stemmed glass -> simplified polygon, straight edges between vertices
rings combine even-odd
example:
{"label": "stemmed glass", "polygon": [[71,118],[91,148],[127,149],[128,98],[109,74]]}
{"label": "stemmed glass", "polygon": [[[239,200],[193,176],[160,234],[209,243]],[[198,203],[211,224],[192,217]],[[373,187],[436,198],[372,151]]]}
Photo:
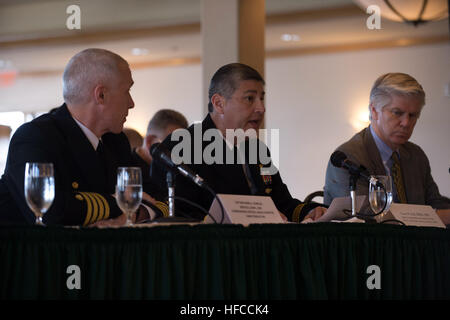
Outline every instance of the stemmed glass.
{"label": "stemmed glass", "polygon": [[54,200],[55,194],[54,167],[52,163],[43,163],[27,162],[25,166],[25,171],[24,188],[26,203],[36,216],[36,225],[44,225],[43,220],[43,215],[50,207]]}
{"label": "stemmed glass", "polygon": [[375,215],[379,215],[384,216],[389,209],[392,202],[392,180],[390,176],[376,175],[371,177],[369,184],[369,202],[372,210],[374,211]]}
{"label": "stemmed glass", "polygon": [[127,218],[126,223],[127,226],[133,226],[132,215],[139,207],[141,203],[142,199],[142,178],[141,169],[138,167],[119,167],[117,173],[116,196],[116,201],[120,209],[125,213]]}

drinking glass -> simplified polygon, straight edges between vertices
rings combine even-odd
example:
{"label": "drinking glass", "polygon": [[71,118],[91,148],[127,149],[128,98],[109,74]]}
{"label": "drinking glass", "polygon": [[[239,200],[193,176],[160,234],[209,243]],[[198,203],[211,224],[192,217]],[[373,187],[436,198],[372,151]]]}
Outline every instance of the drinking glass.
{"label": "drinking glass", "polygon": [[133,225],[132,220],[132,215],[139,207],[141,203],[142,199],[142,178],[141,169],[138,167],[119,167],[117,173],[116,196],[116,201],[119,207],[126,215],[126,225],[129,226]]}
{"label": "drinking glass", "polygon": [[369,201],[371,208],[375,213],[377,215],[384,216],[389,209],[392,202],[392,180],[390,176],[379,175],[371,176],[369,187]]}
{"label": "drinking glass", "polygon": [[54,200],[55,194],[54,167],[52,163],[43,163],[27,162],[25,166],[25,171],[24,188],[26,203],[36,216],[36,225],[44,225],[43,220],[43,215],[50,207]]}

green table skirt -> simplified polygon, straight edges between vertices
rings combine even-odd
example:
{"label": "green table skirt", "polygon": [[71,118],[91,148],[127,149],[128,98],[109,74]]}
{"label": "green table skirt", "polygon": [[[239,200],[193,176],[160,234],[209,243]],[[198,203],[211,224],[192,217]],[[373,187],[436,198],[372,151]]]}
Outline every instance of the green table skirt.
{"label": "green table skirt", "polygon": [[[252,225],[248,227],[233,225],[162,226],[146,228],[119,228],[113,229],[45,227],[0,227],[0,299],[170,299],[179,300],[256,299],[261,300],[284,299],[450,299],[450,230],[386,225],[319,223],[321,224]],[[369,266],[377,266],[379,272],[375,271]]]}

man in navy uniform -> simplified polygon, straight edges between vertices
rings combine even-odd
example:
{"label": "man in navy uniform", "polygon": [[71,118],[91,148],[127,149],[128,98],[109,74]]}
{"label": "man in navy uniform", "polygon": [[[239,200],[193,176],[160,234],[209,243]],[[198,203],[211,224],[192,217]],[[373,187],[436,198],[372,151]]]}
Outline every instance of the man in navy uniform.
{"label": "man in navy uniform", "polygon": [[[264,95],[264,80],[258,72],[249,66],[238,63],[232,63],[219,68],[212,78],[209,90],[209,113],[201,124],[197,124],[188,128],[188,134],[191,144],[190,157],[184,163],[190,166],[192,170],[205,180],[216,193],[250,195],[270,196],[281,215],[291,221],[299,222],[307,218],[316,219],[324,213],[326,209],[313,203],[306,204],[292,197],[277,170],[270,172],[273,167],[271,161],[262,163],[259,148],[268,149],[265,145],[258,140],[256,144],[258,150],[253,150],[253,155],[250,147],[241,149],[239,144],[227,135],[233,135],[240,129],[245,132],[249,129],[258,130],[262,123],[265,112]],[[185,198],[208,210],[213,202],[213,196],[206,190],[202,189],[180,175],[176,181],[175,192],[176,196]],[[204,141],[201,136],[208,131],[216,135],[220,139],[226,140],[221,144],[224,151],[219,158],[212,162],[203,157],[208,153],[210,141]],[[165,185],[166,169],[159,159],[154,159],[151,168],[151,177],[158,184]],[[177,202],[175,208],[184,215],[188,215],[193,218],[203,219],[205,214],[192,206],[188,206],[181,202]],[[181,141],[172,141],[173,133],[163,141],[162,146],[172,151]],[[196,139],[202,141],[201,149],[196,151],[195,144]],[[227,154],[231,154],[234,158],[231,164],[227,162]],[[245,139],[243,145],[251,145],[250,139]],[[242,156],[242,161],[238,162],[238,156]],[[239,152],[244,149],[245,155]],[[182,158],[186,159],[183,152]],[[251,161],[252,156],[256,161]]]}
{"label": "man in navy uniform", "polygon": [[[55,184],[55,198],[52,205],[45,214],[43,220],[46,225],[87,225],[113,218],[120,223],[126,221],[113,196],[116,182],[117,168],[123,166],[134,166],[128,141],[122,130],[129,110],[135,106],[129,91],[134,82],[127,62],[117,54],[101,49],[87,49],[73,56],[64,70],[63,79],[63,95],[65,103],[60,107],[21,126],[11,139],[5,171],[0,184],[0,221],[4,223],[34,223],[35,219],[34,215],[27,205],[24,195],[24,170],[26,162],[49,162],[54,164]],[[144,190],[150,192],[155,190],[148,176],[144,173]],[[157,202],[144,192],[144,199],[153,204]]]}

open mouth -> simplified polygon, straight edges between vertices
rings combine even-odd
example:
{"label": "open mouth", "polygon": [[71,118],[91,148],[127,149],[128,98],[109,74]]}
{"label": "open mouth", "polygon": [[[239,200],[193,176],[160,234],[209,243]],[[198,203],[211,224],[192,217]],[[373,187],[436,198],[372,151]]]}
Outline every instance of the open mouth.
{"label": "open mouth", "polygon": [[252,120],[248,121],[248,123],[251,127],[256,129],[259,128],[260,122],[260,120]]}

